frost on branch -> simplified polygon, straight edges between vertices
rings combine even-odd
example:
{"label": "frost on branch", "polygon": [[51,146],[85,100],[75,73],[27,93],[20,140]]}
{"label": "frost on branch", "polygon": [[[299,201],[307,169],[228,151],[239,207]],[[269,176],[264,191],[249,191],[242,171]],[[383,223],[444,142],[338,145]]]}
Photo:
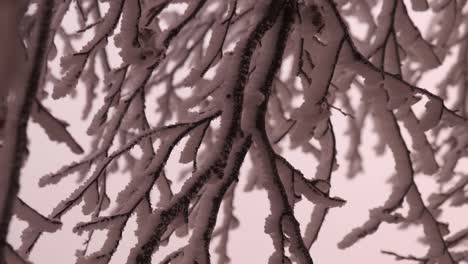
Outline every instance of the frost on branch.
{"label": "frost on branch", "polygon": [[[322,241],[331,214],[348,205],[336,185],[344,184],[341,178],[356,179],[369,167],[365,149],[371,148],[367,126],[372,123],[376,135],[378,154],[387,154],[393,170],[373,176],[385,183],[385,175],[391,175],[390,192],[382,195],[386,201],[369,210],[367,220],[350,230],[337,245],[343,250],[379,231],[381,224],[392,224],[402,228],[421,227],[421,244],[427,251],[423,256],[406,255],[386,249],[381,252],[399,259],[442,264],[468,261],[467,253],[458,247],[468,238],[466,227],[456,230],[444,213],[449,205],[461,210],[468,204],[466,168],[462,164],[468,152],[466,72],[468,58],[466,1],[384,0],[168,0],[112,1],[83,0],[79,1],[54,1],[48,39],[41,42],[48,54],[38,65],[46,70],[38,76],[39,89],[30,99],[32,120],[41,126],[52,141],[65,144],[75,154],[86,154],[39,178],[39,187],[62,187],[64,179],[77,177],[76,185],[56,205],[49,205],[51,213],[45,217],[18,198],[12,207],[16,216],[29,224],[21,236],[22,244],[18,250],[5,243],[5,257],[24,264],[45,231],[55,236],[67,214],[77,207],[82,215],[74,224],[73,232],[85,242],[76,250],[75,263],[228,263],[237,261],[230,251],[230,234],[244,225],[235,209],[243,190],[266,192],[270,209],[263,230],[271,238],[272,252],[265,252],[271,263],[314,263],[313,245]],[[18,31],[28,55],[33,52],[33,30],[41,25],[34,17],[37,3],[32,1]],[[61,100],[67,96],[83,100],[82,120],[62,120],[62,114],[49,99]],[[0,105],[0,146],[11,136],[5,132],[10,120],[4,118],[14,105],[16,93],[2,90]],[[92,142],[89,147],[80,142],[79,136],[71,134],[67,125],[74,122],[85,127]],[[301,153],[316,164],[300,170],[289,150]],[[296,206],[301,200],[311,212],[305,223],[300,222]],[[423,32],[414,14],[425,15],[430,23],[429,32]],[[424,81],[444,66],[448,71],[436,82]],[[176,236],[182,241],[180,247],[170,247]],[[433,184],[429,187],[420,183],[420,175]],[[168,254],[160,254],[162,246],[169,250]],[[56,77],[56,64],[63,74]],[[130,246],[130,253],[123,252],[124,246]],[[324,262],[335,262],[332,256]],[[135,232],[126,232],[136,225]],[[358,189],[356,195],[367,190]]]}

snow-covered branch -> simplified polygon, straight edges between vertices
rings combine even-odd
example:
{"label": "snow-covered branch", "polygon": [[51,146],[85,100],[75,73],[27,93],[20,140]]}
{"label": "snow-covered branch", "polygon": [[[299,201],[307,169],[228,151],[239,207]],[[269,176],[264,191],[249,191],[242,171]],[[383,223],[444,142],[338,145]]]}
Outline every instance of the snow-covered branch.
{"label": "snow-covered branch", "polygon": [[[22,243],[18,250],[6,243],[3,252],[6,259],[24,263],[44,232],[53,233],[64,227],[64,216],[79,205],[84,218],[76,221],[73,230],[77,236],[86,236],[83,246],[76,249],[76,263],[111,263],[127,238],[124,231],[136,223],[136,241],[123,263],[228,263],[233,256],[229,247],[231,232],[242,224],[235,205],[245,179],[245,190],[254,191],[256,187],[267,193],[270,212],[265,221],[265,231],[271,238],[273,248],[268,263],[312,263],[314,245],[320,243],[332,211],[348,206],[346,197],[336,191],[343,188],[341,179],[355,180],[368,169],[368,124],[373,124],[377,138],[375,149],[378,155],[387,154],[394,166],[386,200],[369,211],[368,219],[345,235],[337,247],[345,249],[375,233],[384,222],[404,228],[420,225],[427,255],[401,254],[389,249],[381,252],[397,259],[425,263],[458,263],[468,255],[460,246],[468,238],[466,226],[454,231],[444,213],[450,205],[462,211],[468,202],[466,169],[462,164],[468,153],[468,86],[467,1],[385,0],[137,0],[117,0],[13,1],[0,2],[0,76],[5,87],[0,90],[0,147],[2,164],[1,237],[4,242],[12,215],[28,224],[22,235]],[[26,135],[26,125],[30,118],[46,132],[50,142],[62,144],[74,155],[72,161],[39,179],[39,188],[61,187],[65,179],[78,176],[76,185],[45,216],[18,195],[18,179],[22,165],[28,166],[27,142],[36,140],[34,135]],[[80,120],[70,120],[57,107],[54,100],[72,100],[83,103]],[[157,251],[175,236],[183,237],[185,243],[156,260]],[[301,224],[295,207],[302,197],[312,210],[306,222]],[[315,165],[303,169],[288,150],[305,154]],[[414,15],[418,12],[427,16],[428,31],[424,32]],[[125,177],[129,182],[114,191],[114,175]],[[437,83],[426,81],[436,71],[447,68]],[[107,233],[99,247],[93,248],[101,230]],[[431,188],[419,183],[419,175],[432,182]],[[75,132],[79,126],[85,126],[86,136]],[[385,183],[384,171],[376,176]],[[399,209],[407,204],[408,212],[404,214]],[[88,136],[92,145],[84,144]],[[5,61],[14,61],[9,68]]]}

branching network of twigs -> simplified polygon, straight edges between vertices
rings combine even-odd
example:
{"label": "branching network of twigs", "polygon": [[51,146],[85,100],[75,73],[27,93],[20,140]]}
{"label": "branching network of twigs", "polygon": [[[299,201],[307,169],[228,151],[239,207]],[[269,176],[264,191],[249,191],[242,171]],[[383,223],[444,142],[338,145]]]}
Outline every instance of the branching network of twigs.
{"label": "branching network of twigs", "polygon": [[[45,217],[18,198],[10,199],[16,215],[29,223],[22,236],[22,245],[17,251],[7,244],[4,250],[6,258],[26,259],[44,232],[54,232],[61,227],[60,218],[75,206],[83,205],[83,213],[91,217],[90,221],[79,223],[73,231],[88,236],[88,242],[76,252],[76,263],[108,263],[119,248],[124,230],[132,216],[137,215],[136,243],[124,263],[211,263],[210,244],[214,237],[220,237],[216,250],[218,263],[229,263],[228,241],[230,231],[238,225],[233,206],[240,169],[247,156],[256,164],[249,176],[247,189],[258,187],[266,191],[270,202],[270,215],[266,218],[265,231],[271,238],[274,248],[268,263],[313,263],[310,251],[331,208],[345,206],[345,200],[330,195],[332,177],[338,161],[332,113],[346,115],[350,146],[347,151],[348,177],[352,178],[364,170],[359,149],[365,120],[371,119],[377,130],[380,152],[388,147],[395,162],[392,190],[384,204],[371,210],[367,221],[349,232],[337,246],[346,248],[377,231],[382,222],[404,226],[422,225],[428,250],[424,256],[405,256],[395,252],[381,251],[398,259],[426,263],[457,263],[468,260],[468,251],[456,248],[468,237],[468,229],[450,231],[440,219],[443,206],[450,201],[452,206],[464,206],[468,201],[466,190],[468,175],[456,166],[467,155],[468,15],[467,0],[357,0],[353,1],[329,0],[76,0],[52,1],[53,5],[38,1],[23,1],[26,11],[19,30],[28,52],[33,55],[32,35],[43,25],[49,26],[48,37],[42,40],[49,61],[61,56],[62,76],[55,76],[44,61],[34,62],[43,68],[37,95],[31,102],[31,118],[46,130],[51,140],[66,144],[75,153],[85,153],[81,159],[41,178],[40,185],[60,184],[60,180],[73,174],[82,175],[76,188]],[[82,117],[92,119],[87,132],[94,137],[93,148],[85,151],[68,131],[65,123],[54,116],[42,102],[46,98],[60,99],[75,94],[76,90],[87,91]],[[193,165],[177,193],[171,187],[171,178],[166,173],[166,163],[181,140],[185,143],[179,162]],[[319,164],[314,172],[305,174],[293,166],[281,149],[287,137],[291,148],[300,148],[317,159]],[[456,57],[442,81],[433,87],[421,87],[417,84],[432,69],[439,67],[451,55]],[[130,181],[114,201],[107,195],[108,175],[130,170]],[[153,254],[174,235],[189,236],[187,244],[161,259],[152,259]],[[315,207],[303,233],[293,208],[303,196]],[[441,187],[424,200],[415,178],[419,174],[436,176]],[[430,32],[424,37],[409,14],[410,10],[427,13],[431,19]],[[108,230],[100,250],[89,252],[88,246],[96,230]],[[80,29],[70,32],[64,19],[70,12],[76,16]],[[49,24],[44,24],[42,12],[52,13]],[[397,211],[406,202],[410,210],[404,215]],[[118,51],[120,66],[110,62]],[[156,104],[147,101],[151,94],[157,94]],[[365,30],[359,37],[352,25]],[[125,160],[125,168],[118,168],[117,160]],[[353,95],[360,97],[358,106],[351,101]],[[54,84],[50,94],[45,91],[46,84]],[[133,155],[130,150],[141,149],[141,156]],[[156,201],[150,194],[154,189],[158,194]],[[414,106],[422,104],[422,111],[417,112]],[[224,216],[221,224],[217,221],[220,214]],[[102,213],[112,207],[111,213]],[[349,19],[357,19],[354,25]]]}

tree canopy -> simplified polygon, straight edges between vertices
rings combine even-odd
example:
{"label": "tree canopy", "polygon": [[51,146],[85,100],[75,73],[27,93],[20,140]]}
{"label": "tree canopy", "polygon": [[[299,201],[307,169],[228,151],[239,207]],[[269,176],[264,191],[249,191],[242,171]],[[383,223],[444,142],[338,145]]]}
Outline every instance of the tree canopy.
{"label": "tree canopy", "polygon": [[[265,220],[265,232],[271,239],[273,251],[268,253],[270,263],[313,263],[312,245],[320,242],[320,232],[329,212],[346,206],[346,198],[333,191],[332,179],[346,177],[351,181],[365,173],[366,162],[361,153],[367,142],[364,126],[371,121],[378,142],[374,149],[378,156],[389,152],[395,170],[384,172],[391,175],[390,190],[382,204],[370,209],[368,218],[359,226],[349,226],[349,232],[337,246],[343,250],[376,232],[383,223],[397,225],[401,228],[423,227],[421,243],[427,250],[422,256],[382,250],[398,260],[444,264],[468,261],[468,252],[463,243],[468,235],[468,227],[451,229],[451,218],[444,215],[454,207],[466,211],[468,168],[462,162],[467,153],[468,3],[463,0],[189,0],[2,0],[0,4],[0,92],[1,240],[5,243],[0,258],[9,263],[25,263],[44,233],[53,233],[64,227],[63,216],[78,206],[87,220],[76,223],[73,232],[87,238],[82,248],[76,248],[76,263],[109,263],[124,241],[123,232],[132,221],[136,221],[135,241],[127,257],[118,263],[228,263],[230,259],[228,250],[229,234],[239,227],[235,209],[235,196],[247,191],[264,191],[268,197],[270,213]],[[22,167],[27,166],[29,157],[28,142],[36,140],[26,127],[31,121],[43,128],[52,144],[61,144],[76,156],[76,160],[41,177],[38,186],[61,185],[66,178],[77,177],[77,183],[45,216],[26,202],[21,193]],[[82,101],[82,120],[63,120],[54,104],[68,98]],[[29,224],[22,232],[20,248],[15,248],[5,239],[13,216]],[[186,238],[186,244],[160,259],[152,255],[176,236]],[[290,158],[290,151],[299,151],[317,163],[307,171],[301,171]],[[311,213],[307,223],[300,223],[294,206],[303,199],[308,201]],[[71,130],[69,125],[85,127],[92,142],[88,147]],[[113,174],[126,177],[128,183],[111,196]],[[96,239],[95,232],[106,230],[100,249],[89,251],[89,244]],[[177,156],[180,167],[175,174],[168,161]],[[430,187],[420,185],[420,178],[431,182]],[[355,195],[363,195],[370,186],[364,186]],[[345,133],[336,133],[336,126],[346,127]],[[42,150],[52,160],[60,156]],[[238,181],[245,178],[248,184],[239,187]],[[337,139],[347,141],[347,146],[340,146]],[[438,69],[443,76],[435,76]]]}

